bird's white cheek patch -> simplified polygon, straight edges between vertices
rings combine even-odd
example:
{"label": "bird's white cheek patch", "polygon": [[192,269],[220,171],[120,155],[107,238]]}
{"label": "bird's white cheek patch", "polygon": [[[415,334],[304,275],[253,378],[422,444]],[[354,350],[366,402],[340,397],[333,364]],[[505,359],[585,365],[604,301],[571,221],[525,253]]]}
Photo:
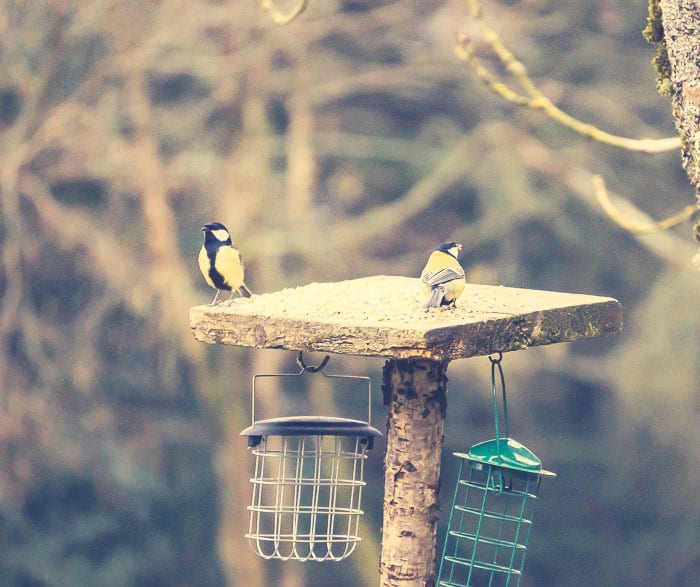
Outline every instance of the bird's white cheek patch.
{"label": "bird's white cheek patch", "polygon": [[216,229],[218,230],[213,230],[212,233],[217,239],[218,240],[222,242],[226,241],[229,237],[229,233],[226,230],[222,229]]}

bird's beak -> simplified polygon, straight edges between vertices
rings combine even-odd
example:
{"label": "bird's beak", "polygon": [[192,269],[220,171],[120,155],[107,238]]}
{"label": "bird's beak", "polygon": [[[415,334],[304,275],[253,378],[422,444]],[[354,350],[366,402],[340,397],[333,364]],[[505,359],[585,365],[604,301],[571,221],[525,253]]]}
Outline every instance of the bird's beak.
{"label": "bird's beak", "polygon": [[206,231],[208,229],[207,225],[206,225],[202,227],[201,230],[202,231]]}

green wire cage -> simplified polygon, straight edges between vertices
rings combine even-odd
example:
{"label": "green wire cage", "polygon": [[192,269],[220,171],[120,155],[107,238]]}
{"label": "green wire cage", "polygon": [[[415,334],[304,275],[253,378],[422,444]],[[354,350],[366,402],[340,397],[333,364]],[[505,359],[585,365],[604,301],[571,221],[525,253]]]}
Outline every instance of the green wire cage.
{"label": "green wire cage", "polygon": [[[530,450],[509,436],[505,383],[499,357],[494,359],[490,357],[496,439],[473,445],[467,453],[454,453],[460,464],[438,577],[438,587],[518,587],[522,575],[535,507],[542,477],[556,476],[551,472],[544,470],[541,462]],[[502,390],[505,437],[499,434],[498,408],[495,370],[499,372]]]}

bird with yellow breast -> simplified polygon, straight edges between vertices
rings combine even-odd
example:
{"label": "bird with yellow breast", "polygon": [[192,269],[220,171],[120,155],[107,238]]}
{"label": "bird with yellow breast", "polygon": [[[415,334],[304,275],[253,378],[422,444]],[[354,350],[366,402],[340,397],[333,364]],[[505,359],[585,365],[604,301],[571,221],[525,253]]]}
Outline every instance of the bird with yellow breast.
{"label": "bird with yellow breast", "polygon": [[455,242],[447,242],[440,245],[430,256],[421,274],[425,295],[427,299],[424,308],[426,312],[433,308],[444,306],[456,308],[456,301],[464,291],[466,283],[465,272],[457,259],[462,246]]}
{"label": "bird with yellow breast", "polygon": [[201,229],[204,233],[204,242],[198,257],[199,268],[207,283],[216,290],[216,294],[210,305],[216,305],[221,291],[231,291],[230,300],[236,290],[243,297],[251,297],[251,293],[244,282],[244,267],[242,263],[240,252],[234,247],[229,231],[224,225],[218,222],[212,222],[204,225]]}

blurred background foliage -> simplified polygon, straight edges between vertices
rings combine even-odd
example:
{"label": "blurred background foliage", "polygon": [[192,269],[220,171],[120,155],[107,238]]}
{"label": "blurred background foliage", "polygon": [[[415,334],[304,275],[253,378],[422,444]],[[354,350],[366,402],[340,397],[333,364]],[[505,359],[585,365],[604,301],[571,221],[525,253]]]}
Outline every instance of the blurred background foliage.
{"label": "blurred background foliage", "polygon": [[[382,442],[370,457],[364,540],[354,556],[340,564],[261,563],[245,544],[249,459],[238,433],[250,419],[250,374],[294,370],[292,353],[209,347],[191,339],[187,309],[212,298],[195,266],[203,223],[216,219],[228,225],[247,262],[249,286],[256,292],[380,273],[417,276],[431,248],[448,238],[461,241],[470,281],[615,296],[624,306],[626,326],[622,336],[507,354],[504,361],[510,401],[512,435],[530,446],[559,477],[545,484],[522,585],[692,585],[700,570],[696,471],[700,463],[697,340],[700,303],[689,228],[634,238],[611,223],[595,204],[590,176],[600,172],[611,188],[657,219],[688,205],[692,193],[676,152],[652,156],[622,151],[580,138],[537,112],[507,104],[483,87],[451,50],[458,32],[474,32],[466,6],[459,0],[314,0],[289,26],[277,27],[253,0],[92,0],[2,1],[0,15],[0,575],[4,586],[376,585],[382,497]],[[674,136],[669,101],[655,94],[654,49],[642,40],[647,8],[643,0],[510,0],[485,2],[486,16],[547,95],[565,111],[617,134],[639,137]],[[450,453],[492,436],[487,359],[452,363],[443,483],[443,511],[448,508],[455,469]],[[381,360],[334,357],[328,371],[369,374],[378,382]],[[353,411],[362,398],[319,394],[315,405]],[[268,412],[284,411],[291,398],[278,388],[263,399]],[[375,392],[375,425],[383,427],[384,410]]]}

